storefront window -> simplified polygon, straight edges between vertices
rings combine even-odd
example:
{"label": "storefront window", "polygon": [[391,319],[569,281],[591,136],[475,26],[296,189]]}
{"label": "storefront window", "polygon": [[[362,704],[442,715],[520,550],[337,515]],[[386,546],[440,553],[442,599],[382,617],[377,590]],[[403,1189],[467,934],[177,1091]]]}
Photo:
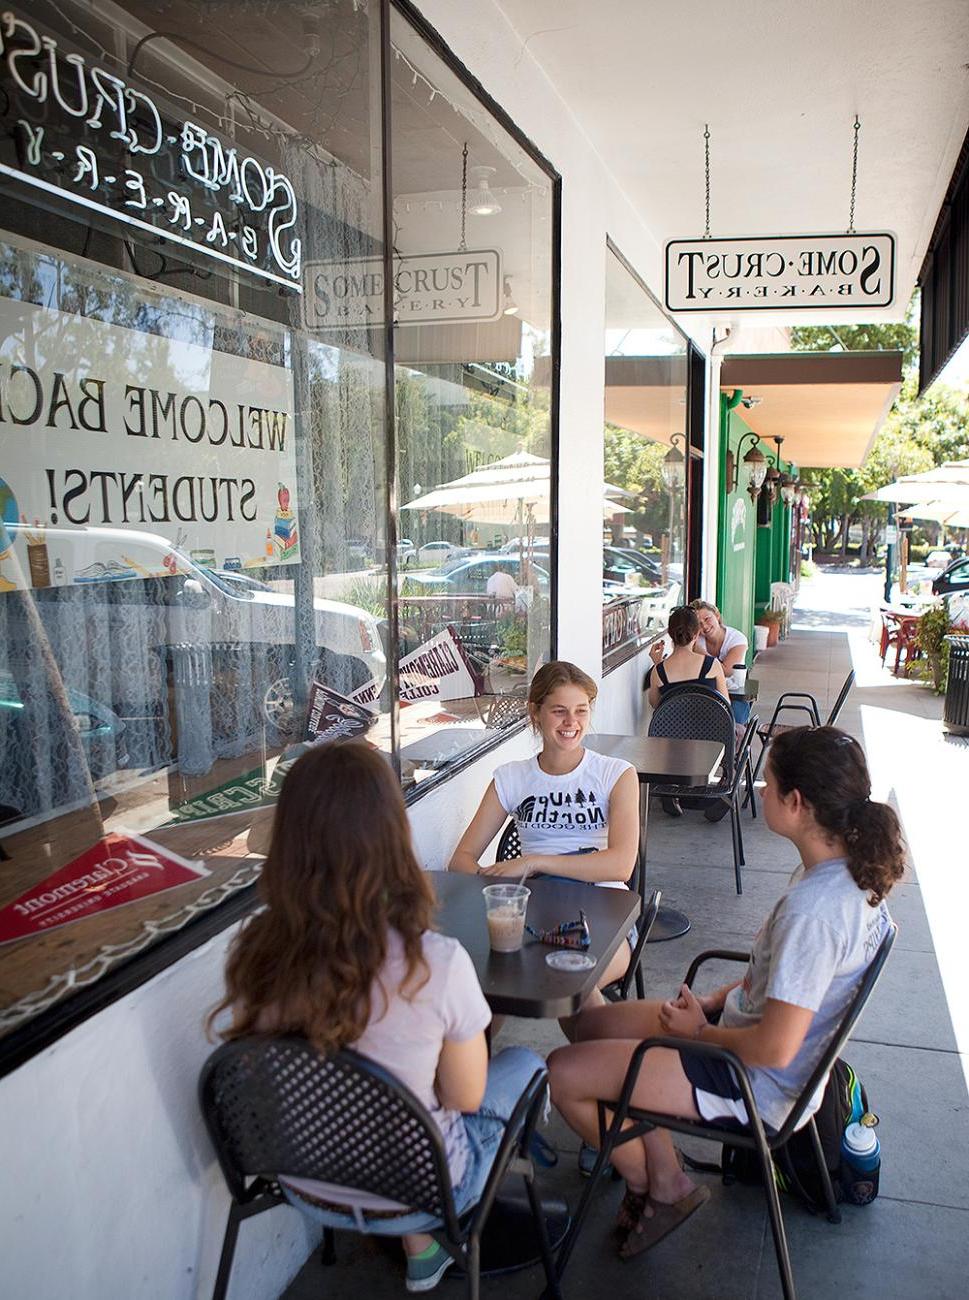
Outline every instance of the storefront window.
{"label": "storefront window", "polygon": [[683,601],[686,534],[687,406],[687,344],[622,258],[610,247],[607,253],[606,277],[604,519],[603,542],[603,666],[607,671],[664,630],[670,609]]}
{"label": "storefront window", "polygon": [[361,260],[382,257],[381,123],[373,13],[352,0],[266,6],[125,1],[108,19],[85,2],[33,0],[0,16],[2,230],[0,237],[0,787],[2,1032],[15,1031],[31,1016],[252,882],[258,867],[248,850],[289,759],[316,738],[365,733],[390,756],[385,381],[382,330],[365,318],[323,323],[314,309],[320,291],[355,276]]}
{"label": "storefront window", "polygon": [[[408,791],[521,718],[527,673],[548,653],[550,630],[552,179],[397,14],[392,17],[391,102],[384,103],[381,60],[386,4],[124,0],[104,11],[81,0],[35,0],[0,14],[0,960],[0,1042],[65,997],[234,897],[257,879],[281,777],[307,745],[362,735],[399,765]],[[393,249],[385,247],[384,132],[393,121]],[[383,284],[393,274],[396,371],[388,365]]]}
{"label": "storefront window", "polygon": [[393,14],[392,107],[397,465],[401,736],[401,762],[404,784],[423,780],[503,727],[523,720],[529,675],[549,654],[552,568],[550,524],[554,488],[551,397],[553,201],[551,176],[496,121],[400,16]]}

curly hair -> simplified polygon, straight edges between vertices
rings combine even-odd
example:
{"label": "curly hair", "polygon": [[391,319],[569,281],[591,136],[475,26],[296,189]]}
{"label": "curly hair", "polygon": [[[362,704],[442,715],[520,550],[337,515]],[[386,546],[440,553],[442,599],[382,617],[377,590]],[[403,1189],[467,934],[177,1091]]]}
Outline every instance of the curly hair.
{"label": "curly hair", "polygon": [[304,753],[286,776],[275,811],[272,839],[258,888],[265,907],[242,928],[232,944],[227,963],[225,997],[208,1017],[208,1028],[223,1010],[232,1008],[232,1024],[221,1036],[231,1039],[266,1030],[305,1035],[322,1053],[333,1051],[357,1041],[372,1017],[373,985],[387,955],[389,930],[397,931],[404,945],[405,971],[400,994],[412,998],[430,976],[423,956],[422,935],[432,926],[435,896],[413,853],[409,823],[398,783],[386,758],[361,741],[325,743]]}
{"label": "curly hair", "polygon": [[871,800],[871,783],[864,752],[856,740],[836,727],[800,727],[777,735],[771,742],[767,763],[782,795],[798,790],[821,828],[845,844],[847,866],[858,887],[868,892],[870,905],[875,906],[885,897],[904,873],[906,850],[899,821],[891,806]]}

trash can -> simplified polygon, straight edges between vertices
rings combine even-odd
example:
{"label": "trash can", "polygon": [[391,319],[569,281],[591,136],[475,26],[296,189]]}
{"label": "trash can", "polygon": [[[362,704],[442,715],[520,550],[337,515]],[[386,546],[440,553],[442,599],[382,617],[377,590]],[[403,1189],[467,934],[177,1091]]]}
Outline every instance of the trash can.
{"label": "trash can", "polygon": [[969,635],[949,635],[945,639],[949,647],[949,662],[947,686],[944,703],[943,724],[949,732],[958,735],[969,735]]}

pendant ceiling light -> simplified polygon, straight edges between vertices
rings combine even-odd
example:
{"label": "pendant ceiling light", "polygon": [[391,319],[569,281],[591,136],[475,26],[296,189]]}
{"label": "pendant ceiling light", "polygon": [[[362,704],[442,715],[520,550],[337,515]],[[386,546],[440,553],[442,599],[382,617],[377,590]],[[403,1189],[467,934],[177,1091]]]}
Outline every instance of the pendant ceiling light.
{"label": "pendant ceiling light", "polygon": [[497,214],[501,212],[501,206],[497,198],[492,192],[489,186],[489,180],[495,174],[497,169],[491,166],[475,165],[469,169],[476,186],[470,195],[469,210],[472,214],[479,216],[488,216]]}

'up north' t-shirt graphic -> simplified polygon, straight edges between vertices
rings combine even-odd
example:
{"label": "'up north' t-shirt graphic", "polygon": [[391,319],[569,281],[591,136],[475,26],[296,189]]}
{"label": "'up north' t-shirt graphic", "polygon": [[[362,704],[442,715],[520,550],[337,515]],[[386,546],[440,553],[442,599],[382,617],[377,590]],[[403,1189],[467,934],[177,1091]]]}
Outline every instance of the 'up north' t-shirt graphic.
{"label": "'up north' t-shirt graphic", "polygon": [[581,761],[572,773],[559,776],[543,772],[536,757],[502,765],[495,772],[495,787],[502,806],[516,821],[524,853],[561,855],[590,848],[601,850],[608,846],[609,799],[615,783],[630,764],[586,749]]}
{"label": "'up north' t-shirt graphic", "polygon": [[557,827],[568,829],[575,827],[606,827],[606,811],[597,800],[594,791],[585,792],[580,788],[573,795],[554,790],[535,796],[529,795],[515,808],[514,813],[521,834],[524,825]]}

